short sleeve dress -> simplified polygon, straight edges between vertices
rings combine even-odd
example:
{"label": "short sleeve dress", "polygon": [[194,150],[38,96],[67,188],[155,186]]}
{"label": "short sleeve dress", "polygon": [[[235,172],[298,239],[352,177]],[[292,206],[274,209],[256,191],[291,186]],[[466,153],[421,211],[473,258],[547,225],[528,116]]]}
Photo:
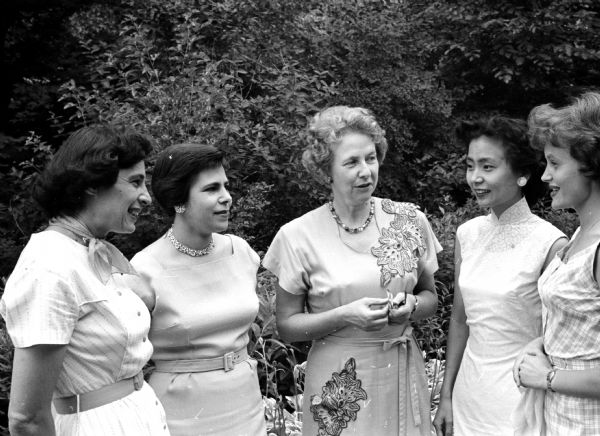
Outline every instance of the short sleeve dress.
{"label": "short sleeve dress", "polygon": [[537,282],[551,246],[565,235],[552,225],[531,213],[524,197],[508,209],[498,218],[493,213],[472,219],[459,227],[457,233],[462,259],[459,282],[469,329],[469,335],[453,391],[453,407],[454,433],[458,436],[480,435],[501,436],[515,434],[511,416],[519,403],[520,393],[513,380],[512,369],[515,358],[527,343],[541,335],[541,303],[537,287]]}
{"label": "short sleeve dress", "polygon": [[[104,285],[89,265],[87,248],[64,235],[54,231],[44,231],[32,235],[7,283],[0,305],[0,313],[6,321],[7,329],[15,347],[24,348],[40,344],[66,345],[67,349],[54,394],[58,398],[89,392],[134,376],[140,372],[152,353],[152,346],[148,338],[150,319],[147,308],[132,289],[139,277],[114,273]],[[71,414],[54,414],[56,435],[100,436],[105,435],[127,436],[134,435],[169,435],[164,410],[150,387],[145,382],[142,389],[114,402],[87,411]]]}
{"label": "short sleeve dress", "polygon": [[[579,370],[600,368],[600,287],[594,275],[594,260],[600,242],[592,244],[567,259],[565,255],[580,229],[578,229],[569,243],[558,253],[541,276],[538,284],[543,306],[544,330],[543,336],[545,349],[554,368],[570,370]],[[555,392],[546,391],[545,402],[545,414],[547,436],[568,435],[577,435],[590,436],[600,434],[600,399],[570,396]]]}
{"label": "short sleeve dress", "polygon": [[[409,325],[389,324],[380,331],[368,332],[352,327],[347,327],[313,342],[307,361],[303,407],[303,435],[376,435],[380,436],[415,435],[430,435],[430,414],[429,397],[422,356]],[[364,297],[387,297],[387,289],[394,295],[404,291],[411,293],[421,274],[435,272],[437,268],[437,253],[441,248],[425,216],[414,204],[375,199],[375,221],[380,234],[366,251],[357,251],[344,243],[340,236],[340,230],[326,204],[284,225],[278,232],[263,261],[263,265],[277,276],[281,287],[287,292],[305,295],[308,309],[311,313],[324,312]]]}
{"label": "short sleeve dress", "polygon": [[[182,256],[177,264],[166,264],[160,256],[159,240],[134,256],[131,263],[149,283],[155,294],[155,306],[152,312],[150,338],[154,346],[153,360],[158,364],[188,364],[193,366],[194,362],[220,358],[229,353],[236,353],[246,349],[249,340],[248,331],[258,311],[259,302],[256,291],[259,257],[244,240],[233,235],[214,235],[231,242],[232,253],[228,256],[204,263],[197,263],[198,258]],[[264,408],[258,382],[257,365],[255,359],[245,359],[229,369],[183,372],[155,371],[150,377],[149,382],[164,405],[171,434],[175,436],[266,436]]]}

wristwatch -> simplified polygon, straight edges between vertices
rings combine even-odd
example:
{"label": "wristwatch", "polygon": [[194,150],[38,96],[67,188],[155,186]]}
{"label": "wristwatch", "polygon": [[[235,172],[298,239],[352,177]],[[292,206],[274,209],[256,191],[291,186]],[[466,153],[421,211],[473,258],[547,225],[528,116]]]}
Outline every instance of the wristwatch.
{"label": "wristwatch", "polygon": [[557,369],[556,368],[552,368],[547,374],[546,377],[547,385],[546,387],[548,391],[553,392],[557,392],[553,389],[552,384],[552,383],[556,374]]}

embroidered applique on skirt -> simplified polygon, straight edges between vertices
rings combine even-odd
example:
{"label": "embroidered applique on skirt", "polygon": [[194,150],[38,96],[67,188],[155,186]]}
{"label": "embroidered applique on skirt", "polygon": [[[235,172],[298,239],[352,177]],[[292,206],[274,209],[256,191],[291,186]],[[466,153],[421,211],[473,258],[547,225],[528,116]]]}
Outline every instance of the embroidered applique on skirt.
{"label": "embroidered applique on skirt", "polygon": [[303,412],[303,436],[336,436],[359,435],[395,436],[402,435],[427,436],[431,435],[429,400],[425,370],[420,351],[412,336],[404,343],[393,343],[384,351],[384,340],[343,338],[330,336],[314,342],[309,355],[306,373]]}

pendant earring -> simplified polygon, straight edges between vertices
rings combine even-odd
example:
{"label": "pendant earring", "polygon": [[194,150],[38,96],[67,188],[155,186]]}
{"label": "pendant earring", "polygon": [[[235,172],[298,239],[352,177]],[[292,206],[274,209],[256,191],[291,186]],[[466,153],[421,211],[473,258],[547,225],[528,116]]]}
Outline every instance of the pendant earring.
{"label": "pendant earring", "polygon": [[185,212],[186,210],[186,209],[185,205],[178,205],[174,207],[175,211],[177,214],[181,214]]}
{"label": "pendant earring", "polygon": [[517,185],[520,187],[524,187],[528,181],[526,177],[519,177],[517,180]]}

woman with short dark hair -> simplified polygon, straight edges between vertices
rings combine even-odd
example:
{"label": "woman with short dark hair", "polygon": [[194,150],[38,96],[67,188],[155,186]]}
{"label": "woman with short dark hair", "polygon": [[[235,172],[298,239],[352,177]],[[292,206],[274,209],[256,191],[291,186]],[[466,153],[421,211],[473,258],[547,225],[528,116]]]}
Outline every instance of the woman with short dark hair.
{"label": "woman with short dark hair", "polygon": [[189,436],[196,435],[216,436],[245,435],[257,436],[266,434],[263,404],[258,382],[256,361],[248,356],[246,348],[249,340],[248,331],[258,311],[258,300],[256,292],[259,257],[242,238],[223,233],[228,226],[231,197],[228,191],[228,182],[223,166],[223,153],[213,146],[187,143],[170,146],[158,156],[152,178],[152,189],[157,201],[169,216],[174,216],[172,226],[165,235],[134,256],[132,263],[149,284],[150,293],[141,295],[153,314],[150,338],[154,346],[153,358],[156,368],[148,381],[164,404],[170,430],[173,435]]}
{"label": "woman with short dark hair", "polygon": [[600,272],[600,146],[600,93],[587,92],[565,107],[555,108],[546,104],[534,108],[529,116],[529,130],[534,147],[544,152],[547,164],[542,180],[550,185],[553,209],[574,209],[581,223],[569,242],[550,263],[539,280],[538,284],[544,311],[544,326],[542,335],[527,345],[515,364],[515,381],[522,386],[545,392],[544,415],[547,435],[599,435],[600,431],[600,290],[599,284]]}
{"label": "woman with short dark hair", "polygon": [[[152,390],[143,380],[142,368],[152,354],[152,346],[147,338],[151,318],[136,292],[145,285],[119,250],[103,239],[110,233],[132,233],[142,209],[152,202],[145,185],[145,158],[152,148],[148,139],[132,131],[106,126],[93,126],[80,129],[67,139],[36,182],[33,195],[51,219],[47,230],[32,235],[7,282],[0,309],[15,347],[9,418],[11,435],[168,435],[163,409]],[[53,420],[51,402],[56,412]]]}
{"label": "woman with short dark hair", "polygon": [[564,235],[552,225],[531,213],[529,206],[535,204],[544,192],[544,186],[539,177],[541,170],[540,156],[529,147],[526,123],[522,120],[496,116],[474,122],[463,122],[457,128],[458,139],[468,151],[466,180],[480,207],[490,208],[491,214],[471,219],[457,228],[455,247],[455,277],[454,296],[446,356],[446,368],[439,407],[434,422],[438,435],[465,435],[514,436],[515,426],[511,419],[522,395],[512,381],[512,365],[522,347],[539,334],[541,327],[541,304],[537,288],[537,280],[558,249],[566,243]]}

